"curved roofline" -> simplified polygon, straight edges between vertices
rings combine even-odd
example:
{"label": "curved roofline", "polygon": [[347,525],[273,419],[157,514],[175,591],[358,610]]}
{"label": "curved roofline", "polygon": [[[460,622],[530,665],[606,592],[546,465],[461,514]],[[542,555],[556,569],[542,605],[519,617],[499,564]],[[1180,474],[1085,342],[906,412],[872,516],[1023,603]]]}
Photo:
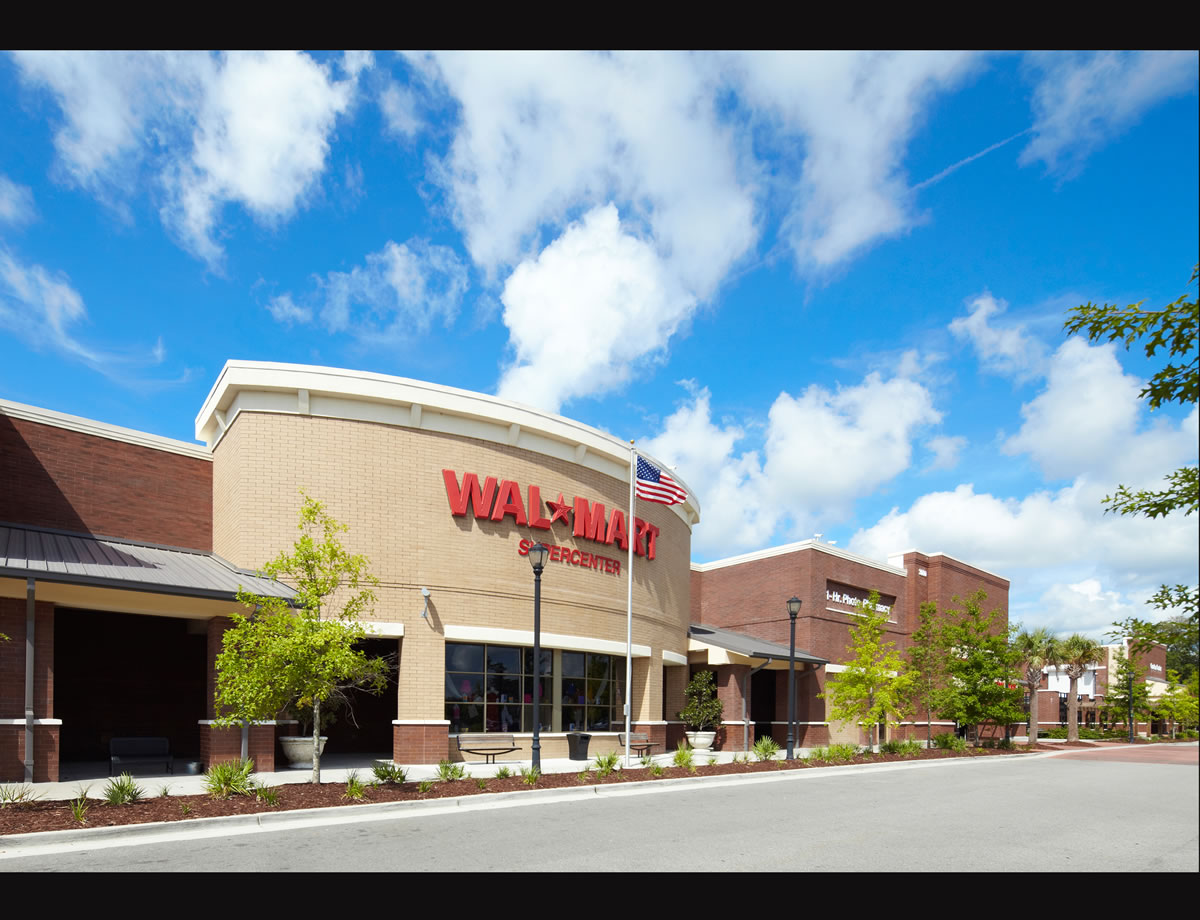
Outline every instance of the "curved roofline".
{"label": "curved roofline", "polygon": [[[225,364],[196,417],[195,436],[213,450],[240,411],[255,411],[349,419],[462,435],[528,450],[587,467],[628,483],[630,467],[630,443],[585,424],[526,405],[484,394],[428,382],[370,372],[319,366],[230,359]],[[691,527],[701,519],[699,503],[682,477],[672,470],[671,474],[688,491],[688,502],[670,507]],[[659,466],[666,466],[654,456],[638,451]]]}

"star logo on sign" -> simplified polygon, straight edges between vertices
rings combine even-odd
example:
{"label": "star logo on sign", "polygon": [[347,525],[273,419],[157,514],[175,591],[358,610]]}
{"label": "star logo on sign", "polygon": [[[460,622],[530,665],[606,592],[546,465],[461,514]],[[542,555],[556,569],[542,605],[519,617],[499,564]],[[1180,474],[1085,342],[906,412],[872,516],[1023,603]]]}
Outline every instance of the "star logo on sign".
{"label": "star logo on sign", "polygon": [[560,518],[564,523],[571,524],[568,516],[571,510],[571,505],[565,502],[563,492],[558,497],[557,501],[547,501],[546,505],[552,511],[550,521],[551,525]]}

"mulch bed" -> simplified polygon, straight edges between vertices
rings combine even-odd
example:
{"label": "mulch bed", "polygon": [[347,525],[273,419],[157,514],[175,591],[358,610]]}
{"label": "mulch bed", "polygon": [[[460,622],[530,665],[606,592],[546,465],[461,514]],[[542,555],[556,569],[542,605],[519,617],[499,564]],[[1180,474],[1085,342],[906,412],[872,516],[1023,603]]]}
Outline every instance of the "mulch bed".
{"label": "mulch bed", "polygon": [[[92,798],[82,826],[75,818],[67,801],[40,801],[0,806],[0,835],[157,822],[188,821],[198,818],[266,813],[289,810],[330,807],[353,807],[360,804],[438,799],[465,796],[644,781],[692,776],[735,775],[794,769],[818,769],[836,764],[775,761],[768,762],[732,763],[698,766],[692,775],[683,767],[665,767],[658,778],[647,769],[621,770],[602,778],[592,769],[583,780],[575,773],[543,774],[532,787],[519,774],[504,779],[486,778],[482,789],[474,777],[452,782],[436,782],[423,793],[418,782],[367,787],[363,799],[355,801],[344,798],[345,783],[287,784],[277,786],[278,802],[275,806],[244,796],[222,800],[203,795],[162,796],[124,805],[112,805]],[[847,763],[858,764],[1017,754],[1026,752],[1024,748],[1008,751],[993,749],[972,749],[962,753],[943,750],[923,751],[916,755],[875,754],[858,756]],[[1062,745],[1037,745],[1037,749],[1059,749]]]}

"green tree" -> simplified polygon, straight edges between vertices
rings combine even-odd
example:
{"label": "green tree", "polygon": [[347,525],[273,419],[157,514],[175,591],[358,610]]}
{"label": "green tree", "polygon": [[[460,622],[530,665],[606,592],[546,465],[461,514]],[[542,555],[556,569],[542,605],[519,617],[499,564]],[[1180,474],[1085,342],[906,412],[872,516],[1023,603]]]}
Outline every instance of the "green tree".
{"label": "green tree", "polygon": [[1144,718],[1148,721],[1151,714],[1151,705],[1149,691],[1146,681],[1146,669],[1140,665],[1135,657],[1127,655],[1123,648],[1115,654],[1116,666],[1115,671],[1109,675],[1109,681],[1104,703],[1104,708],[1109,719],[1114,722],[1123,722],[1129,725],[1129,715],[1131,704],[1133,716],[1131,731],[1136,731],[1136,723]]}
{"label": "green tree", "polygon": [[[1200,328],[1197,300],[1185,294],[1160,310],[1142,310],[1143,301],[1123,308],[1107,304],[1100,306],[1088,303],[1072,310],[1064,327],[1069,334],[1084,332],[1089,341],[1122,341],[1128,350],[1134,343],[1142,344],[1148,359],[1165,350],[1170,362],[1152,377],[1140,394],[1152,410],[1166,404],[1196,405],[1200,388],[1200,354],[1197,335]],[[1116,635],[1133,638],[1136,650],[1145,652],[1152,644],[1183,645],[1194,650],[1190,661],[1195,668],[1200,606],[1200,586],[1164,585],[1148,603],[1160,609],[1182,611],[1180,620],[1155,623],[1134,616],[1114,624]],[[1166,488],[1158,491],[1132,489],[1120,484],[1114,494],[1103,499],[1108,511],[1123,514],[1140,514],[1154,519],[1181,510],[1186,516],[1196,512],[1200,503],[1200,468],[1188,465],[1165,475]],[[1193,268],[1189,286],[1197,282],[1200,264]]]}
{"label": "green tree", "polygon": [[1183,685],[1177,672],[1173,670],[1168,670],[1168,687],[1163,695],[1153,702],[1155,715],[1159,718],[1169,722],[1171,726],[1171,736],[1174,740],[1177,723],[1188,727],[1197,721],[1198,707],[1198,700],[1191,695]]}
{"label": "green tree", "polygon": [[1022,661],[1024,668],[1021,676],[1030,700],[1028,723],[1028,732],[1029,744],[1035,744],[1037,740],[1038,722],[1038,693],[1045,668],[1055,662],[1059,656],[1059,643],[1045,627],[1033,631],[1023,630],[1019,631],[1013,641],[1013,650]]}
{"label": "green tree", "polygon": [[1061,666],[1065,671],[1069,680],[1067,739],[1070,742],[1078,741],[1078,681],[1086,672],[1089,666],[1099,664],[1104,658],[1103,648],[1094,640],[1080,634],[1074,634],[1057,645],[1057,654],[1051,663]]}
{"label": "green tree", "polygon": [[872,591],[868,600],[857,604],[857,622],[849,627],[850,639],[847,651],[851,657],[842,672],[829,675],[826,692],[822,695],[829,700],[829,718],[835,721],[860,723],[868,726],[868,741],[873,746],[878,744],[878,723],[899,724],[897,714],[905,710],[912,680],[904,661],[894,643],[884,640],[888,614],[878,610],[879,592]]}
{"label": "green tree", "polygon": [[909,688],[907,709],[925,714],[927,727],[927,746],[932,748],[932,724],[934,712],[939,708],[946,683],[946,649],[941,627],[941,621],[935,602],[924,602],[918,610],[919,625],[910,637],[910,644],[906,653],[909,673],[912,679]]}
{"label": "green tree", "polygon": [[965,599],[956,596],[951,600],[962,608],[946,610],[943,633],[948,651],[947,664],[948,681],[940,713],[942,717],[955,719],[959,724],[978,726],[978,736],[982,738],[988,726],[1007,727],[1021,720],[1023,715],[1022,695],[1017,682],[1017,656],[1010,643],[1009,631],[1004,626],[1005,613],[998,608],[985,615],[982,609],[988,595],[981,589]]}
{"label": "green tree", "polygon": [[716,730],[722,722],[724,709],[723,702],[717,697],[714,674],[710,671],[704,670],[696,673],[685,690],[686,702],[684,708],[677,714],[681,721],[694,732]]}
{"label": "green tree", "polygon": [[370,611],[376,596],[369,586],[377,583],[364,556],[347,552],[339,537],[349,529],[329,516],[323,504],[305,495],[298,522],[301,535],[290,553],[284,552],[263,567],[263,573],[289,582],[296,592],[291,608],[282,598],[254,595],[239,589],[238,599],[251,613],[232,613],[233,626],[223,635],[223,647],[216,661],[217,676],[215,698],[218,724],[272,719],[288,709],[311,709],[313,728],[313,783],[320,783],[320,742],[321,706],[352,687],[379,693],[386,687],[390,666],[384,657],[369,657],[354,646],[367,635],[361,618]]}

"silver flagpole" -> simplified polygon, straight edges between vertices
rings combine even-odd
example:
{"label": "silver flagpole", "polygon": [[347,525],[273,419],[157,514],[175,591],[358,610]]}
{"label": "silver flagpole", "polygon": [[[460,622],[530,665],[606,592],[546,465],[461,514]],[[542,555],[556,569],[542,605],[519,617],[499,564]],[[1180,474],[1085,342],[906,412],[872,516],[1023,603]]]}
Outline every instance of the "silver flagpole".
{"label": "silver flagpole", "polygon": [[628,551],[627,629],[626,678],[624,698],[625,722],[625,767],[631,766],[630,745],[631,719],[632,648],[632,590],[633,586],[632,573],[636,530],[634,513],[636,468],[637,456],[633,441],[631,439],[631,467],[629,497],[629,516],[627,521]]}

